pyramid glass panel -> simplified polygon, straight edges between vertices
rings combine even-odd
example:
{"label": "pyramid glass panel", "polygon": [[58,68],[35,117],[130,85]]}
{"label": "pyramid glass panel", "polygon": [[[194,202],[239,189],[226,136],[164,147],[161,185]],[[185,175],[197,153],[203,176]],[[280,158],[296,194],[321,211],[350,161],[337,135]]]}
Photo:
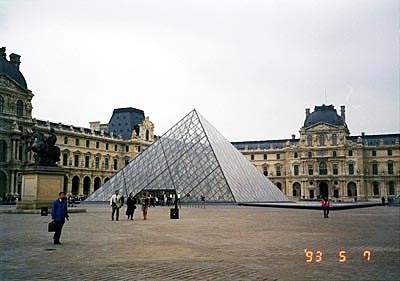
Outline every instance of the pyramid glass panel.
{"label": "pyramid glass panel", "polygon": [[220,133],[200,114],[198,113],[199,118],[217,158],[229,186],[235,198],[235,202],[270,202],[289,201],[287,197],[271,182],[250,162]]}
{"label": "pyramid glass panel", "polygon": [[286,196],[264,176],[227,140],[202,116],[193,110],[138,156],[101,187],[85,200],[90,201],[107,201],[116,190],[127,196],[131,191],[135,196],[142,191],[162,190],[175,192],[181,195],[182,201],[191,200],[198,201],[203,194],[208,202],[266,202],[289,201]]}

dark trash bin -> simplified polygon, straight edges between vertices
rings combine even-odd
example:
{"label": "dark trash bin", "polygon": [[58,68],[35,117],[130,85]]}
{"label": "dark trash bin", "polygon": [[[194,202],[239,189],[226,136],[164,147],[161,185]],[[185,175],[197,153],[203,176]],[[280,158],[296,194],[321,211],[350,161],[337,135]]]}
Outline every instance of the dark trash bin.
{"label": "dark trash bin", "polygon": [[48,214],[48,207],[41,207],[41,216],[47,216]]}
{"label": "dark trash bin", "polygon": [[179,209],[172,208],[171,210],[170,208],[170,219],[179,219]]}

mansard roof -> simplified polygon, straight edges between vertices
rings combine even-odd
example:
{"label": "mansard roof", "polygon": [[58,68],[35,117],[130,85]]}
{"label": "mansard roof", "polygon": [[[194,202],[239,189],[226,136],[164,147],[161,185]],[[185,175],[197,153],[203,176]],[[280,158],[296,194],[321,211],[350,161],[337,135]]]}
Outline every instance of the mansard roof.
{"label": "mansard roof", "polygon": [[16,57],[14,56],[18,57],[18,61],[13,62],[9,61],[6,59],[5,48],[3,47],[0,52],[0,73],[6,74],[8,76],[16,82],[22,87],[28,90],[26,81],[23,75],[20,71],[16,64],[19,63],[19,56],[15,54],[10,54],[10,58]]}
{"label": "mansard roof", "polygon": [[38,119],[34,119],[34,124],[40,127],[49,127],[49,126],[53,128],[60,129],[73,132],[78,133],[92,134],[96,136],[109,137],[118,138],[118,136],[114,135],[113,136],[107,132],[97,131],[99,130],[93,130],[89,128],[80,127],[61,123],[57,123]]}
{"label": "mansard roof", "polygon": [[306,128],[317,124],[322,122],[336,126],[346,126],[346,125],[342,118],[338,115],[336,110],[333,105],[324,105],[320,106],[315,106],[314,111],[315,112],[313,112],[307,116],[304,122],[304,127]]}
{"label": "mansard roof", "polygon": [[379,145],[388,145],[399,144],[400,140],[400,134],[387,134],[369,135],[361,134],[363,135],[355,136],[349,136],[345,139],[355,142],[356,142],[361,138],[363,144],[372,146]]}
{"label": "mansard roof", "polygon": [[137,135],[139,132],[139,125],[142,124],[145,119],[145,115],[143,110],[138,109],[130,107],[126,108],[122,108],[114,109],[113,114],[109,122],[108,127],[108,131],[113,133],[116,135],[121,135],[125,139],[130,139],[132,135],[133,130],[135,130]]}
{"label": "mansard roof", "polygon": [[[297,144],[299,141],[299,139],[282,139],[278,140],[270,140],[250,141],[230,142],[239,150],[243,150],[248,149],[246,150],[268,149],[272,148],[273,149],[282,149],[287,143],[289,141],[291,145]],[[346,139],[353,142],[358,142],[361,137],[361,139],[363,144],[372,146],[377,145],[388,145],[399,144],[400,140],[400,134],[383,134],[369,135],[361,134],[363,135],[347,136]]]}
{"label": "mansard roof", "polygon": [[299,139],[280,139],[278,140],[266,140],[254,141],[250,141],[230,142],[239,150],[245,150],[247,145],[247,150],[268,149],[282,149],[287,143],[289,141],[291,145],[297,144],[299,141]]}

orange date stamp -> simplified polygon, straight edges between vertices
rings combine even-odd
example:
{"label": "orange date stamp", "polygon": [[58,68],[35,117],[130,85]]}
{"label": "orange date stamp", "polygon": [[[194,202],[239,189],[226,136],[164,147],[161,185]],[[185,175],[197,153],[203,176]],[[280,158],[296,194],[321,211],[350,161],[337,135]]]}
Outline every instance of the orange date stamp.
{"label": "orange date stamp", "polygon": [[[323,262],[324,256],[324,252],[321,250],[315,250],[315,251],[308,249],[304,249],[304,251],[306,259],[306,263],[319,263]],[[347,261],[347,257],[348,253],[344,250],[340,250],[337,254],[337,261],[340,263],[344,263]],[[372,255],[370,250],[363,250],[360,254],[362,259],[367,262],[370,262],[372,258]]]}

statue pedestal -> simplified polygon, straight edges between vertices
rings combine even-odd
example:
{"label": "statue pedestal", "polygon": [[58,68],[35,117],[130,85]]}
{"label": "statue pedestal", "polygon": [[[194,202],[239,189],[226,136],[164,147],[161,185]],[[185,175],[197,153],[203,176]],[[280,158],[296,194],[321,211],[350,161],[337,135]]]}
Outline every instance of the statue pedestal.
{"label": "statue pedestal", "polygon": [[64,178],[65,172],[60,167],[44,166],[28,166],[22,173],[22,182],[21,201],[18,202],[16,208],[19,209],[40,209],[43,207],[47,207],[50,209],[53,202],[58,196],[59,192],[63,191],[64,183]]}

